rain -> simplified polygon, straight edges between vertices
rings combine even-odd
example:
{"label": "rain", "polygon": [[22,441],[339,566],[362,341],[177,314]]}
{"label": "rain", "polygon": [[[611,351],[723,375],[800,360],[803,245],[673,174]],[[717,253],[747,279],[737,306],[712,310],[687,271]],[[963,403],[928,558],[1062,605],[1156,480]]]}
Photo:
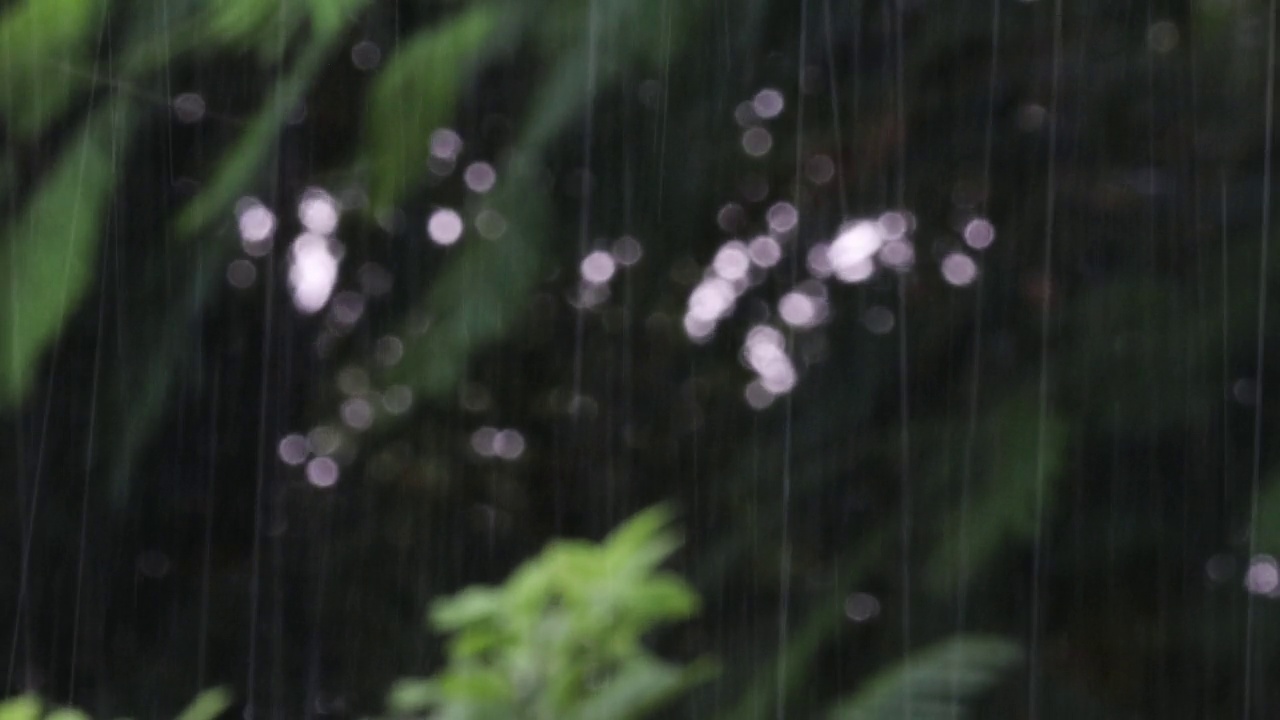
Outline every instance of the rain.
{"label": "rain", "polygon": [[385,0],[195,1],[13,0],[0,6],[0,449],[0,649],[5,649],[0,719],[173,718],[871,719],[1270,718],[1280,712],[1280,386],[1273,371],[1280,343],[1272,267],[1278,0]]}

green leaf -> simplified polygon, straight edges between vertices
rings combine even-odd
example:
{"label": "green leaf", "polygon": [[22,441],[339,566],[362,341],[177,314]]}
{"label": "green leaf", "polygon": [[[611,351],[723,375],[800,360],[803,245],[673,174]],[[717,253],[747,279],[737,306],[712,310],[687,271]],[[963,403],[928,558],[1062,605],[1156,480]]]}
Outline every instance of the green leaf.
{"label": "green leaf", "polygon": [[306,0],[300,3],[262,2],[258,0],[223,0],[208,5],[202,35],[212,41],[208,45],[215,49],[225,47],[246,51],[254,51],[264,63],[280,62],[292,38],[303,28],[305,20],[310,20],[312,32],[319,36],[333,36],[358,14],[368,0]]}
{"label": "green leaf", "polygon": [[681,577],[665,574],[644,581],[638,586],[628,586],[626,596],[628,606],[637,618],[648,624],[664,621],[682,620],[694,616],[699,609],[699,597]]}
{"label": "green leaf", "polygon": [[954,510],[941,526],[945,528],[926,564],[927,583],[937,592],[951,592],[956,566],[953,553],[963,545],[970,572],[978,572],[1010,543],[1028,540],[1035,534],[1037,517],[1036,502],[1042,499],[1047,505],[1053,498],[1053,487],[1062,471],[1068,440],[1068,424],[1051,410],[1042,415],[1037,390],[1033,385],[1014,393],[988,414],[980,428],[978,465],[975,471],[973,492],[967,508]]}
{"label": "green leaf", "polygon": [[91,720],[89,715],[79,710],[72,708],[59,708],[54,710],[45,716],[44,720]]}
{"label": "green leaf", "polygon": [[10,7],[0,18],[0,113],[12,138],[22,140],[37,135],[47,123],[62,114],[77,96],[89,86],[92,74],[85,61],[95,44],[92,39],[106,12],[107,0],[25,0]]}
{"label": "green leaf", "polygon": [[436,629],[444,631],[457,630],[474,623],[500,616],[503,609],[502,596],[490,588],[472,587],[466,589],[454,596],[436,602],[431,612],[431,622]]}
{"label": "green leaf", "polygon": [[203,691],[193,700],[191,704],[178,715],[174,720],[214,720],[230,707],[233,699],[231,693],[222,687]]}
{"label": "green leaf", "polygon": [[1273,470],[1269,475],[1259,495],[1256,509],[1257,525],[1253,532],[1257,551],[1280,557],[1280,472]]}
{"label": "green leaf", "polygon": [[442,696],[437,681],[418,678],[402,678],[394,683],[388,693],[387,706],[391,712],[403,714],[419,712],[424,710],[439,702]]}
{"label": "green leaf", "polygon": [[0,407],[22,402],[39,360],[48,346],[57,338],[68,315],[79,305],[94,275],[98,239],[114,185],[113,162],[127,125],[122,102],[93,113],[17,217],[12,219],[0,237],[0,256],[4,270],[0,272]]}
{"label": "green leaf", "polygon": [[687,667],[680,667],[651,658],[640,656],[626,663],[620,671],[600,688],[592,692],[570,717],[576,720],[624,720],[643,717],[692,687],[708,680],[716,674],[715,664],[703,659]]}
{"label": "green leaf", "polygon": [[917,719],[965,717],[969,706],[1000,683],[1022,660],[1021,648],[1014,642],[1000,638],[980,636],[958,636],[915,653],[908,661],[879,673],[871,678],[853,695],[837,704],[827,715],[828,720],[897,720],[908,716]]}
{"label": "green leaf", "polygon": [[543,244],[546,240],[548,207],[544,189],[531,174],[509,171],[484,207],[503,216],[508,228],[500,237],[492,240],[467,234],[415,314],[427,321],[425,329],[414,321],[400,333],[406,346],[402,361],[386,373],[386,384],[404,384],[432,398],[448,396],[465,373],[471,354],[501,339],[527,308],[526,300],[536,284],[543,262]]}
{"label": "green leaf", "polygon": [[317,33],[326,35],[337,32],[353,21],[365,5],[367,0],[309,0],[308,4],[310,12],[311,21]]}
{"label": "green leaf", "polygon": [[501,47],[500,39],[494,36],[500,18],[498,9],[488,4],[474,3],[436,27],[416,35],[401,46],[378,77],[370,93],[368,121],[369,154],[372,162],[371,199],[376,211],[391,205],[425,173],[431,133],[451,119],[462,87],[488,56]]}
{"label": "green leaf", "polygon": [[38,720],[41,712],[41,702],[35,695],[23,695],[0,703],[0,720]]}
{"label": "green leaf", "polygon": [[[288,114],[306,95],[340,37],[340,28],[327,28],[326,32],[317,32],[308,42],[279,85],[267,96],[269,100],[243,132],[233,147],[225,153],[212,178],[201,193],[194,198],[177,219],[177,235],[186,240],[204,231],[219,217],[230,217],[235,200],[250,189],[255,178],[264,175],[281,128]],[[350,5],[355,6],[358,0],[349,0]]]}
{"label": "green leaf", "polygon": [[651,569],[667,559],[680,546],[680,538],[668,529],[672,519],[672,512],[664,506],[656,506],[638,514],[613,531],[604,542],[606,561],[612,565],[624,563],[647,570]]}
{"label": "green leaf", "polygon": [[496,670],[479,667],[466,667],[452,670],[437,681],[442,697],[450,701],[460,701],[484,704],[493,704],[506,703],[514,699],[514,692],[507,678]]}

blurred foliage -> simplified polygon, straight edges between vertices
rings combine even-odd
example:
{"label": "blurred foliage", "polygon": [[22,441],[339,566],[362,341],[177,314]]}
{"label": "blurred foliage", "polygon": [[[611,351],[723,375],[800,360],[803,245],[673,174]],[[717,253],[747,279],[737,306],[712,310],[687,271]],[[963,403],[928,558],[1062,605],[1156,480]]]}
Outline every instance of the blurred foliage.
{"label": "blurred foliage", "polygon": [[450,635],[447,669],[429,680],[400,680],[389,696],[388,705],[395,714],[414,714],[429,710],[436,718],[638,718],[694,683],[705,679],[710,669],[705,659],[684,667],[666,662],[647,652],[640,641],[657,626],[689,618],[697,611],[698,597],[679,577],[656,570],[679,544],[667,527],[668,513],[657,507],[628,520],[600,544],[558,541],[518,569],[501,588],[470,587],[454,597],[435,602],[430,621],[436,630]]}
{"label": "blurred foliage", "polygon": [[865,688],[833,709],[828,716],[832,720],[870,720],[907,717],[916,718],[961,718],[970,716],[967,705],[992,689],[1005,679],[1005,675],[1021,663],[1021,653],[1016,644],[997,638],[961,636],[919,651],[900,666],[884,671],[869,679]]}
{"label": "blurred foliage", "polygon": [[[76,709],[67,707],[46,707],[37,696],[27,695],[7,700],[0,704],[0,720],[89,720],[90,716]],[[185,708],[174,716],[174,720],[217,720],[231,705],[231,697],[224,689],[215,689],[202,692]]]}
{"label": "blurred foliage", "polygon": [[[279,717],[373,713],[393,677],[452,673],[459,649],[410,632],[422,607],[469,584],[495,582],[551,537],[599,537],[636,510],[667,499],[689,509],[687,542],[672,559],[705,598],[703,614],[655,638],[655,653],[727,660],[719,676],[674,700],[674,712],[710,717],[821,717],[837,704],[865,714],[906,702],[956,715],[989,688],[1002,717],[1202,717],[1278,707],[1275,597],[1245,590],[1248,573],[1274,567],[1280,520],[1273,432],[1280,389],[1268,372],[1277,348],[1269,173],[1269,5],[1263,2],[891,3],[766,0],[476,0],[109,3],[13,0],[0,9],[0,424],[0,497],[15,513],[0,535],[8,691],[94,699],[93,713],[164,716],[204,685],[235,684],[249,709]],[[805,254],[851,218],[910,211],[916,264],[857,285],[821,282],[830,318],[787,339],[800,384],[762,411],[743,403],[742,338],[806,277]],[[690,343],[680,323],[691,292],[724,242],[769,233],[768,208],[785,200],[798,209],[799,226],[778,235],[786,257],[755,282],[705,343]],[[301,315],[290,306],[285,277],[297,198],[318,186],[341,202],[339,295],[360,312]],[[341,467],[340,483],[321,491],[276,457],[276,443],[289,432],[308,433]],[[643,253],[586,303],[578,263],[627,236]],[[528,567],[588,589],[604,549],[568,542]],[[235,204],[252,195],[278,219],[273,250],[261,258],[240,253]],[[476,451],[470,439],[479,428],[518,428],[525,452],[509,460]],[[432,245],[424,225],[438,208],[458,210],[467,229],[456,247]],[[956,251],[974,258],[979,280],[960,289],[940,278],[939,259]],[[967,250],[960,234],[973,217],[989,218],[998,232],[991,249]],[[491,192],[469,192],[457,177],[476,160],[497,170]],[[778,118],[750,118],[749,101],[766,86],[786,99]],[[464,140],[459,158],[432,158],[431,134],[448,127]],[[224,282],[230,260],[251,261],[257,279],[247,290]],[[369,429],[344,425],[341,407],[358,399],[374,409]],[[773,149],[758,158],[742,152],[748,127],[767,129]],[[646,664],[645,693],[671,688],[676,669]],[[180,118],[175,97],[199,94],[204,114]],[[853,592],[878,599],[874,614],[846,613]],[[508,604],[514,585],[458,597]],[[377,68],[352,63],[359,42],[378,47]],[[1028,639],[1024,658],[987,634]],[[460,643],[479,627],[438,626]],[[559,637],[606,637],[598,624]],[[609,638],[639,642],[637,625]],[[996,683],[1012,667],[1022,683]]]}

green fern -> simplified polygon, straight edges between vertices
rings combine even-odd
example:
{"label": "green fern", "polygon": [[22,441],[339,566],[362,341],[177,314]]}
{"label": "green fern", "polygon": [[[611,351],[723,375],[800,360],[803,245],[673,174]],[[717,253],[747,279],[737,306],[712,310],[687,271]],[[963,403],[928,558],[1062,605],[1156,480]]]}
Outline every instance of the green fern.
{"label": "green fern", "polygon": [[831,709],[827,715],[828,720],[884,720],[910,717],[914,720],[964,717],[973,703],[1000,683],[1023,660],[1019,645],[1005,639],[981,636],[957,636],[915,653],[907,660],[872,677],[857,691]]}

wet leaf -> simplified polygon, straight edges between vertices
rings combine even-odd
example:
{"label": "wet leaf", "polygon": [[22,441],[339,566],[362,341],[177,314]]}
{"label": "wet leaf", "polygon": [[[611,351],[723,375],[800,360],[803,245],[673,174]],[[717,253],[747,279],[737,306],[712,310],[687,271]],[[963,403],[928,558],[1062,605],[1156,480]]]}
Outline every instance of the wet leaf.
{"label": "wet leaf", "polygon": [[89,87],[93,75],[88,61],[95,46],[94,38],[106,12],[107,0],[25,0],[10,6],[0,19],[0,113],[13,139],[28,139],[40,133],[47,123],[64,113],[78,95]]}
{"label": "wet leaf", "polygon": [[38,720],[41,712],[41,701],[33,695],[25,695],[0,703],[0,720]]}
{"label": "wet leaf", "polygon": [[70,708],[58,708],[45,716],[44,720],[91,720],[90,716],[82,711]]}
{"label": "wet leaf", "polygon": [[230,707],[233,699],[231,694],[227,689],[218,688],[201,692],[174,720],[215,720]]}
{"label": "wet leaf", "polygon": [[[1036,386],[1032,385],[1012,394],[987,415],[979,431],[977,463],[966,508],[952,510],[942,525],[945,529],[926,565],[927,582],[935,592],[951,591],[958,566],[953,555],[962,543],[967,557],[966,571],[970,574],[981,572],[1003,548],[1030,540],[1034,535],[1039,516],[1035,504],[1042,500],[1048,508],[1053,501],[1055,484],[1060,476],[1067,446],[1069,425],[1050,408],[1042,414]],[[950,478],[960,471],[952,467]],[[945,445],[936,452],[947,452]]]}
{"label": "wet leaf", "polygon": [[7,224],[0,239],[0,256],[4,257],[5,270],[0,275],[0,297],[7,298],[0,306],[0,405],[11,405],[22,401],[44,351],[59,335],[68,315],[80,304],[94,274],[98,243],[115,180],[113,163],[128,122],[122,111],[114,116],[108,109],[93,113],[18,215]]}
{"label": "wet leaf", "polygon": [[451,120],[461,90],[487,57],[497,51],[502,44],[495,34],[500,25],[499,10],[491,4],[473,3],[436,27],[418,34],[404,44],[388,62],[370,93],[368,119],[368,141],[372,170],[371,197],[375,211],[390,206],[426,173],[432,132]]}
{"label": "wet leaf", "polygon": [[624,720],[644,717],[689,689],[712,678],[716,672],[715,665],[706,660],[682,667],[648,658],[642,658],[627,664],[624,670],[590,695],[576,712],[569,716],[575,720]]}
{"label": "wet leaf", "polygon": [[980,636],[959,636],[914,653],[909,661],[880,672],[866,681],[861,689],[827,713],[828,720],[896,720],[903,717],[920,718],[962,718],[967,716],[968,707],[1003,681],[1022,661],[1022,652],[1016,643],[1001,638]]}

